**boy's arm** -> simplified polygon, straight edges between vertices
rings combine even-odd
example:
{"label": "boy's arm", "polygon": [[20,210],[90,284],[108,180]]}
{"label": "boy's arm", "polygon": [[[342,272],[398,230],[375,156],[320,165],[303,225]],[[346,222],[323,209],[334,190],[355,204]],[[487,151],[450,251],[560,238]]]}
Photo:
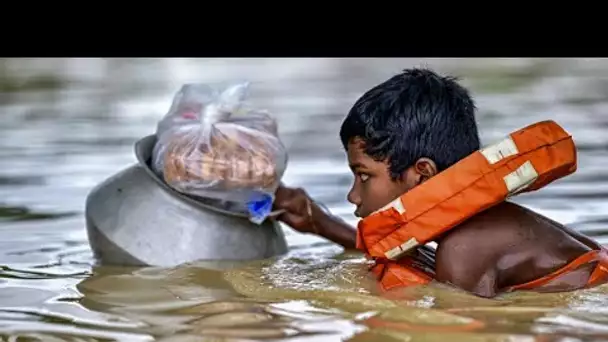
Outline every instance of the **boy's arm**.
{"label": "boy's arm", "polygon": [[475,242],[477,233],[475,229],[467,230],[459,230],[459,234],[452,234],[445,240],[439,243],[436,254],[436,272],[435,279],[440,282],[449,284],[481,297],[488,298],[495,297],[498,293],[499,286],[498,281],[498,273],[496,267],[488,267],[496,257],[490,248],[476,248]]}
{"label": "boy's arm", "polygon": [[498,292],[497,283],[497,273],[495,268],[485,268],[470,258],[466,258],[470,263],[464,261],[460,252],[453,250],[447,251],[440,246],[437,251],[436,274],[435,279],[443,283],[449,284],[481,297],[488,298],[492,298],[496,296]]}
{"label": "boy's arm", "polygon": [[589,237],[586,236],[553,220],[549,218],[539,214],[526,208],[523,208],[527,211],[534,216],[551,224],[552,225],[561,229],[573,238],[592,249],[596,250],[601,248],[601,245]]}
{"label": "boy's arm", "polygon": [[285,211],[281,215],[277,216],[277,220],[284,222],[295,230],[304,233],[309,233],[316,234],[342,246],[347,249],[354,249],[356,246],[356,229],[337,217],[323,211],[307,194],[303,189],[295,188],[289,188],[281,185],[275,194],[274,209]]}
{"label": "boy's arm", "polygon": [[312,227],[306,227],[307,232],[312,232],[342,246],[347,249],[356,249],[356,229],[337,217],[325,212],[316,204],[312,203]]}

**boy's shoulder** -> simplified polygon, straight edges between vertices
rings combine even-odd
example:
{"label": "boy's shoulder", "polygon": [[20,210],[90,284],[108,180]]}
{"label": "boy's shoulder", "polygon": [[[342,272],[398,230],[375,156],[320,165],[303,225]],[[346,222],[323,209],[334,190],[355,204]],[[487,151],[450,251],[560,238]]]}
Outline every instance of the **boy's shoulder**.
{"label": "boy's shoulder", "polygon": [[575,237],[570,235],[561,225],[516,204],[504,202],[469,219],[448,233],[439,242],[436,254],[436,271],[438,280],[452,283],[460,287],[480,295],[493,296],[492,290],[503,286],[498,282],[521,283],[528,278],[533,278],[544,275],[547,269],[552,269],[561,266],[571,258],[571,253],[584,253],[587,248]]}
{"label": "boy's shoulder", "polygon": [[536,223],[532,217],[518,205],[509,202],[505,202],[486,210],[470,218],[453,229],[441,239],[441,243],[444,247],[457,246],[461,250],[463,243],[476,249],[480,246],[490,246],[494,247],[504,244],[534,238],[535,234],[532,225]]}
{"label": "boy's shoulder", "polygon": [[537,245],[551,244],[573,238],[566,230],[564,226],[520,205],[509,202],[503,202],[472,217],[448,232],[441,242],[445,247],[457,247],[462,250],[463,243],[479,250],[486,246],[497,254],[503,251],[514,251],[515,245],[528,242]]}
{"label": "boy's shoulder", "polygon": [[492,297],[496,288],[500,287],[499,279],[505,276],[498,265],[506,254],[513,253],[521,255],[534,253],[533,246],[538,243],[539,236],[535,229],[533,219],[517,205],[506,202],[489,209],[469,219],[447,233],[439,242],[436,254],[436,277],[439,281],[451,283],[459,287],[482,296]]}

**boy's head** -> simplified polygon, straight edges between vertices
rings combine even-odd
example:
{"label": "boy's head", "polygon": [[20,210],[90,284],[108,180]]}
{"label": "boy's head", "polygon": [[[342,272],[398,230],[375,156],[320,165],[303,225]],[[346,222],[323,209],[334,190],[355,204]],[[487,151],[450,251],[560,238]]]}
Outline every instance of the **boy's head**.
{"label": "boy's head", "polygon": [[343,122],[340,132],[341,140],[348,154],[349,164],[355,176],[354,184],[348,195],[348,200],[357,206],[356,216],[365,217],[427,179],[442,171],[480,148],[480,143],[475,118],[475,105],[467,90],[450,77],[444,77],[425,69],[408,69],[371,89],[358,99]]}

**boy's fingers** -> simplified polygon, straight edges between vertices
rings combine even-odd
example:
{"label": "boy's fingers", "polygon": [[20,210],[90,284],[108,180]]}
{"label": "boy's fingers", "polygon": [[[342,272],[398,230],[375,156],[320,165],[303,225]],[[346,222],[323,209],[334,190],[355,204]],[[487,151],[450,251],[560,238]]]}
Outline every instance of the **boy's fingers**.
{"label": "boy's fingers", "polygon": [[280,221],[288,224],[290,226],[293,220],[292,215],[293,217],[293,215],[286,211],[282,211],[280,214],[273,216],[270,218],[276,221]]}
{"label": "boy's fingers", "polygon": [[273,203],[273,208],[276,210],[283,209],[290,212],[297,211],[299,206],[298,204],[299,200],[297,196],[287,196],[282,198],[276,197],[274,205]]}
{"label": "boy's fingers", "polygon": [[268,217],[273,218],[275,218],[287,212],[286,211],[285,209],[278,209],[271,211],[268,215]]}
{"label": "boy's fingers", "polygon": [[290,188],[286,187],[281,183],[281,184],[275,192],[275,198],[280,199],[286,198],[293,197],[292,192],[292,191]]}

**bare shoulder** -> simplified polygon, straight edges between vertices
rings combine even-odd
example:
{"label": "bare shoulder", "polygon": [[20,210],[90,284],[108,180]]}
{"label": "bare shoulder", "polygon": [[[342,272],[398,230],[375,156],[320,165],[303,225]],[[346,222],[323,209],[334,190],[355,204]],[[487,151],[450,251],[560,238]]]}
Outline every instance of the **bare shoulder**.
{"label": "bare shoulder", "polygon": [[586,243],[583,237],[577,236],[562,225],[518,205],[506,201],[471,218],[449,232],[440,239],[436,254],[436,277],[439,281],[450,283],[481,296],[488,297],[494,296],[499,289],[508,285],[523,283],[547,274],[564,265],[591,248],[591,242]]}
{"label": "bare shoulder", "polygon": [[520,218],[513,212],[514,208],[502,204],[485,211],[468,220],[446,234],[439,242],[436,255],[436,278],[440,281],[449,283],[484,297],[493,297],[499,288],[498,279],[498,270],[497,265],[507,249],[512,250],[516,248],[525,248],[526,243],[534,239],[532,231],[524,229],[520,229],[521,225]]}
{"label": "bare shoulder", "polygon": [[501,246],[507,248],[526,240],[532,239],[535,235],[525,218],[522,217],[522,212],[518,211],[517,207],[509,203],[504,203],[489,209],[467,220],[454,229],[450,231],[442,238],[438,252],[449,253],[447,254],[478,253],[491,252],[495,254],[501,250]]}

